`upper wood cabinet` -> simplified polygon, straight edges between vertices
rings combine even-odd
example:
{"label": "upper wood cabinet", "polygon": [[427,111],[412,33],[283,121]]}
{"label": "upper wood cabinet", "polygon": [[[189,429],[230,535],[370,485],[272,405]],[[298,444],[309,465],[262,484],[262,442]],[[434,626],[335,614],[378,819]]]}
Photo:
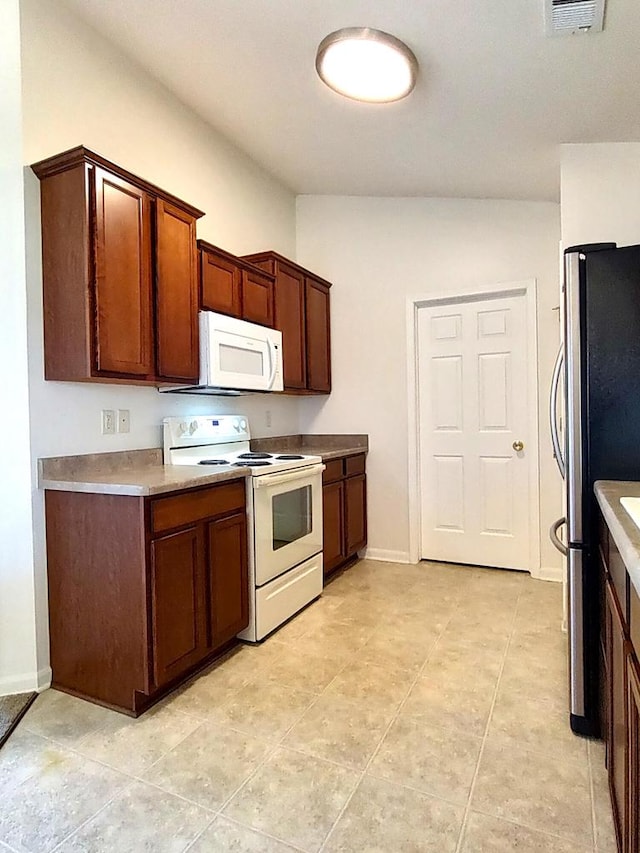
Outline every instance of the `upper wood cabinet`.
{"label": "upper wood cabinet", "polygon": [[214,311],[270,327],[274,327],[274,280],[273,276],[226,251],[203,240],[197,242],[199,253],[200,285],[200,307],[204,310]]}
{"label": "upper wood cabinet", "polygon": [[293,393],[329,393],[331,388],[330,329],[330,283],[274,252],[270,251],[244,256],[245,259],[275,276],[275,327],[282,332],[284,380],[284,390]]}
{"label": "upper wood cabinet", "polygon": [[198,381],[197,276],[195,222],[204,213],[81,146],[31,166],[41,182],[45,367],[45,379],[139,383],[162,381]]}

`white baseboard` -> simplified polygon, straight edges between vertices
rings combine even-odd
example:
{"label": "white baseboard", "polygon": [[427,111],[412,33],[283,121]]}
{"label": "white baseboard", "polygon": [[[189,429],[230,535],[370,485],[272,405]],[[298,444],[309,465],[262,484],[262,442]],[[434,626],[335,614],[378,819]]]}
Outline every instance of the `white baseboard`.
{"label": "white baseboard", "polygon": [[50,667],[46,667],[36,672],[25,673],[0,679],[0,696],[9,695],[34,691],[40,692],[50,686],[52,678],[52,672]]}
{"label": "white baseboard", "polygon": [[398,551],[375,548],[367,548],[359,555],[367,559],[377,561],[403,563],[406,564],[410,563],[409,553],[404,551]]}
{"label": "white baseboard", "polygon": [[562,583],[563,579],[563,571],[562,567],[541,567],[536,571],[532,571],[531,576],[536,579],[553,582]]}

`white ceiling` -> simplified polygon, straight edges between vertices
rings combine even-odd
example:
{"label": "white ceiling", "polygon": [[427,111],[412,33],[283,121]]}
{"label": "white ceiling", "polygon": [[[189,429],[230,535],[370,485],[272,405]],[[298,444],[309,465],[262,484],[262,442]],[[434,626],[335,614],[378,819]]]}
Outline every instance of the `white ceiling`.
{"label": "white ceiling", "polygon": [[[559,143],[640,141],[640,3],[636,0],[608,0],[604,33],[551,38],[544,35],[543,0],[230,0],[65,0],[66,5],[136,60],[218,130],[296,192],[318,194],[476,197],[557,200]],[[394,33],[411,47],[420,62],[419,82],[410,98],[392,105],[364,105],[344,99],[322,86],[314,71],[315,50],[321,39],[335,28],[364,25]]]}

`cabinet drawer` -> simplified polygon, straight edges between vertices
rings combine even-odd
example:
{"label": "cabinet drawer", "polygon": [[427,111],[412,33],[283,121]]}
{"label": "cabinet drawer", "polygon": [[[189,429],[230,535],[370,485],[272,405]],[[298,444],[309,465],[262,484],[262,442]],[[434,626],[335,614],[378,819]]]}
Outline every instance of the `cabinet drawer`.
{"label": "cabinet drawer", "polygon": [[612,537],[609,537],[609,551],[608,570],[612,585],[615,591],[619,607],[624,620],[625,627],[628,629],[628,589],[627,585],[628,581],[627,570],[619,551]]}
{"label": "cabinet drawer", "polygon": [[360,454],[355,456],[349,457],[344,460],[345,464],[345,476],[351,476],[365,473],[365,454]]}
{"label": "cabinet drawer", "polygon": [[208,518],[245,508],[245,483],[243,479],[232,483],[204,489],[194,489],[193,491],[170,497],[162,498],[153,501],[151,507],[151,527],[153,534],[176,528]]}
{"label": "cabinet drawer", "polygon": [[323,473],[323,483],[331,483],[344,477],[343,459],[334,459],[325,462],[326,467]]}

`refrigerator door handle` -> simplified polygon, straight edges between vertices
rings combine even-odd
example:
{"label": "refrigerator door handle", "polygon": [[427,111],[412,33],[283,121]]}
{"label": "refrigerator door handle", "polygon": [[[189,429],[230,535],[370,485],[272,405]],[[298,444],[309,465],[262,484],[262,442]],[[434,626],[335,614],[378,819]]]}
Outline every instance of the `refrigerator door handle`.
{"label": "refrigerator door handle", "polygon": [[561,346],[557,356],[553,372],[551,384],[549,411],[549,416],[551,437],[553,448],[553,454],[558,466],[562,478],[565,479],[566,471],[565,461],[560,442],[560,434],[557,409],[559,385],[564,362],[564,347]]}
{"label": "refrigerator door handle", "polygon": [[555,548],[564,556],[566,557],[568,552],[567,546],[562,542],[558,536],[558,530],[566,524],[566,517],[563,516],[557,520],[551,525],[549,533],[550,539]]}

